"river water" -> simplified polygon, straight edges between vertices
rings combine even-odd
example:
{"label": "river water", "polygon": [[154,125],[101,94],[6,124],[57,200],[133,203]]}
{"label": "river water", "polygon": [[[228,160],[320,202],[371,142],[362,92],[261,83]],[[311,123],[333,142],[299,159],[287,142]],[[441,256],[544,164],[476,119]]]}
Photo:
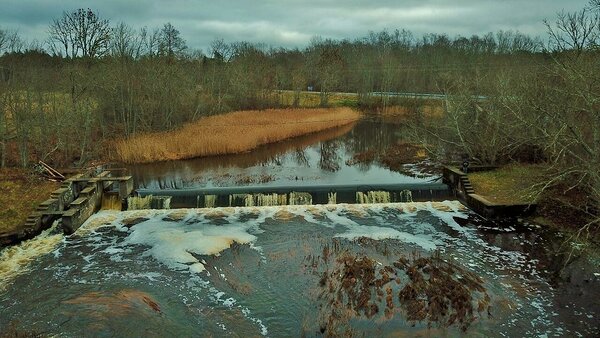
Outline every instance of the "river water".
{"label": "river water", "polygon": [[362,183],[380,184],[389,183],[425,183],[433,179],[432,175],[422,174],[410,165],[405,166],[404,173],[399,173],[388,169],[377,163],[352,164],[348,162],[354,154],[372,150],[383,150],[403,139],[403,134],[399,126],[378,120],[364,119],[356,124],[316,133],[261,147],[254,151],[241,154],[129,166],[138,189],[180,189],[234,186],[274,186],[291,185],[300,186],[324,184],[328,185]]}
{"label": "river water", "polygon": [[[155,210],[102,211],[93,216],[73,236],[65,237],[52,228],[33,240],[0,251],[0,326],[4,331],[69,337],[90,336],[312,336],[335,335],[369,336],[465,336],[492,337],[537,336],[596,336],[599,331],[600,270],[598,256],[581,251],[577,243],[566,239],[562,233],[520,223],[502,227],[483,221],[456,201],[438,202]],[[182,170],[174,163],[160,164],[142,174],[136,173],[140,186],[219,184],[210,175],[239,169],[246,176],[264,167],[281,169],[275,181],[306,173],[289,163],[299,147],[279,144],[282,148],[244,163],[244,156],[222,162],[184,161]],[[315,141],[307,140],[303,149],[308,155],[308,165],[321,180],[333,180],[344,169],[347,154],[367,149],[369,145],[350,147],[360,142],[357,129],[349,133]],[[323,142],[337,142],[338,170],[330,171],[316,159]],[[404,176],[374,165],[360,169],[359,173],[377,172],[410,182],[429,179]],[[398,136],[389,125],[389,133],[380,134],[380,142],[396,142]],[[273,156],[282,159],[273,164]]]}

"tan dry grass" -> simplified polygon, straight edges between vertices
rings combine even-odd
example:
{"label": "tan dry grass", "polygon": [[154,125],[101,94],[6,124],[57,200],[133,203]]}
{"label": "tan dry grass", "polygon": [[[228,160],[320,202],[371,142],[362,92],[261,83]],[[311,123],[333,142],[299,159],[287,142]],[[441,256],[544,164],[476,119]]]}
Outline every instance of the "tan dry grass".
{"label": "tan dry grass", "polygon": [[59,188],[59,183],[42,180],[21,169],[0,169],[0,234],[7,234],[22,230],[27,217],[35,210],[38,204],[49,198],[52,191]]}
{"label": "tan dry grass", "polygon": [[128,163],[142,163],[158,161],[184,159],[205,156],[240,153],[251,150],[261,145],[280,141],[285,139],[328,129],[349,124],[360,119],[360,113],[349,108],[343,107],[327,109],[275,109],[260,111],[242,111],[203,118],[197,121],[185,125],[180,129],[170,132],[146,134],[117,142],[116,149],[118,160]]}

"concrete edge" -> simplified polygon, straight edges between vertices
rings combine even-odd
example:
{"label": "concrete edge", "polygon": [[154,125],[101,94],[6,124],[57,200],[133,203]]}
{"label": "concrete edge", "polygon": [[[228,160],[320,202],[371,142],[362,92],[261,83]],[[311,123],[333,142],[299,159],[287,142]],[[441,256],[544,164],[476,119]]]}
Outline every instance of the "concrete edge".
{"label": "concrete edge", "polygon": [[[443,181],[450,187],[457,198],[470,209],[487,218],[496,219],[522,217],[530,215],[537,209],[537,203],[530,203],[499,204],[488,200],[475,192],[466,173],[455,167],[444,166],[443,171]],[[495,170],[497,167],[488,166],[490,167],[480,167],[478,171]]]}
{"label": "concrete edge", "polygon": [[133,192],[133,178],[129,176],[119,176],[113,177],[110,170],[104,170],[96,176],[88,172],[76,174],[65,180],[60,187],[50,194],[50,198],[40,203],[29,215],[22,228],[13,231],[0,234],[0,248],[16,244],[33,238],[51,227],[56,220],[60,220],[59,227],[64,233],[68,235],[74,232],[94,213],[99,210],[102,204],[102,198],[106,189],[110,188],[114,182],[119,182],[119,189],[118,196],[123,199]]}

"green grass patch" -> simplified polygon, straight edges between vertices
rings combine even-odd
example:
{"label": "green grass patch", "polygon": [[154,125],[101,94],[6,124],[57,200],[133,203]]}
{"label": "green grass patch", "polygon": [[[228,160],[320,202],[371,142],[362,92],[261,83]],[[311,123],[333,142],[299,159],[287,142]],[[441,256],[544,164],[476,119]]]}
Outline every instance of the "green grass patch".
{"label": "green grass patch", "polygon": [[468,176],[472,184],[476,194],[483,196],[490,201],[499,204],[507,204],[530,203],[536,202],[534,199],[535,192],[534,185],[544,181],[544,165],[538,165],[512,164],[496,170],[470,173]]}

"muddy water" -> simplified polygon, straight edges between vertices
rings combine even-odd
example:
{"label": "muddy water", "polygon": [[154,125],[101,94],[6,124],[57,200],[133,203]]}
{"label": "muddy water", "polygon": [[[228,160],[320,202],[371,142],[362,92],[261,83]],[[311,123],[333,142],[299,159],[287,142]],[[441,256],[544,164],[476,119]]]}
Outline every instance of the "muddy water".
{"label": "muddy water", "polygon": [[[429,181],[432,177],[425,175],[420,178],[392,171],[376,163],[356,165],[347,164],[354,154],[368,150],[384,150],[404,137],[400,126],[373,119],[365,119],[355,124],[304,136],[281,142],[264,146],[250,153],[130,166],[138,188],[157,189],[176,189],[227,186],[260,185],[264,186],[338,184],[369,183],[373,184],[388,183],[421,183]],[[413,175],[420,175],[416,170]]]}
{"label": "muddy water", "polygon": [[[39,249],[26,258],[2,253],[5,266],[18,266],[1,277],[0,306],[0,327],[12,326],[19,330],[71,337],[80,336],[297,336],[303,333],[309,336],[319,336],[323,332],[349,333],[355,336],[558,336],[592,336],[598,332],[598,304],[591,299],[586,304],[564,296],[564,290],[552,277],[553,262],[538,245],[549,239],[526,227],[510,232],[482,231],[469,212],[456,202],[367,205],[293,206],[282,207],[152,210],[121,212],[102,212],[94,216],[73,236],[57,240],[49,234],[25,244]],[[322,276],[339,268],[338,256],[347,255],[372,258],[378,266],[388,266],[402,257],[431,257],[437,253],[446,262],[457,267],[454,278],[472,274],[479,277],[489,299],[483,308],[475,310],[467,328],[454,324],[446,328],[447,316],[438,321],[410,321],[396,293],[411,278],[406,274],[397,273],[398,284],[389,283],[392,294],[390,311],[373,291],[370,302],[379,306],[379,312],[372,316],[350,312],[341,320],[330,322],[329,287],[322,282]],[[590,291],[585,298],[598,296],[599,283],[588,266],[586,272]]]}

